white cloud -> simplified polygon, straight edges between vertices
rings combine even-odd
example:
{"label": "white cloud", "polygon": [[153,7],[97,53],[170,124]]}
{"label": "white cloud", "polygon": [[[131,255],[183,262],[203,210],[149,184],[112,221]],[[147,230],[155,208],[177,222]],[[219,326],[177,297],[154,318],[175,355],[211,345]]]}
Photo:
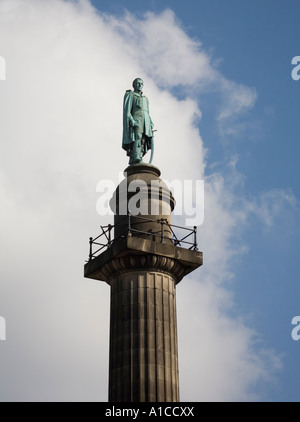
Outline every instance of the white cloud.
{"label": "white cloud", "polygon": [[218,118],[220,120],[226,119],[230,117],[233,117],[253,107],[254,104],[257,98],[257,94],[255,88],[250,88],[241,84],[237,84],[222,77],[221,79],[222,93],[224,102]]}
{"label": "white cloud", "polygon": [[[8,400],[107,400],[109,289],[107,285],[83,278],[83,265],[88,253],[88,239],[106,219],[96,214],[96,185],[99,180],[111,178],[117,181],[119,172],[127,166],[127,159],[121,148],[122,96],[136,76],[145,78],[145,92],[150,100],[151,113],[157,129],[155,164],[161,168],[163,177],[169,180],[202,178],[205,171],[205,151],[197,126],[201,113],[195,99],[178,100],[169,92],[174,86],[192,87],[215,86],[221,97],[225,92],[230,96],[221,115],[223,119],[251,107],[255,98],[252,90],[224,80],[216,86],[219,75],[200,43],[187,37],[171,10],[158,15],[148,13],[141,20],[127,13],[122,19],[97,13],[87,1],[69,2],[58,0],[1,0],[0,5],[0,26],[1,52],[7,63],[7,80],[0,85],[0,126],[1,142],[0,165],[1,220],[0,233],[2,255],[0,309],[7,322],[7,339],[0,362],[1,372],[0,399]],[[232,277],[233,270],[229,259],[239,251],[233,241],[249,210],[236,208],[235,195],[220,173],[206,179],[205,222],[199,235],[205,264],[194,276],[183,281],[178,290],[181,345],[180,362],[183,396],[187,400],[247,400],[253,397],[251,388],[277,365],[267,370],[261,351],[253,346],[254,330],[227,314],[234,304],[234,299],[222,285]],[[267,222],[272,213],[264,199],[263,211]]]}
{"label": "white cloud", "polygon": [[298,206],[297,201],[292,191],[288,189],[273,189],[267,192],[263,192],[257,197],[248,202],[246,206],[249,212],[254,214],[258,220],[260,220],[265,226],[269,228],[273,226],[275,222],[282,213],[284,209],[288,208],[293,209]]}
{"label": "white cloud", "polygon": [[210,59],[206,52],[204,52],[199,41],[193,40],[184,32],[176,18],[175,13],[169,9],[158,15],[148,12],[143,19],[139,20],[129,13],[121,20],[113,18],[110,21],[129,45],[130,51],[133,57],[140,62],[149,75],[159,84],[167,88],[171,88],[177,85],[193,86],[203,80],[207,82],[212,81],[215,77],[215,71],[210,64]]}
{"label": "white cloud", "polygon": [[[224,304],[230,309],[232,305],[232,298],[226,290],[210,281],[201,283],[194,279],[182,280],[182,284],[177,287],[179,338],[179,356],[187,355],[190,359],[180,361],[180,379],[183,386],[181,390],[181,401],[188,401],[251,401],[260,399],[254,387],[258,380],[266,382],[272,380],[276,371],[281,369],[281,361],[273,351],[261,349],[259,353],[255,353],[259,340],[254,330],[247,327],[242,318],[230,317],[224,308]],[[188,387],[193,379],[194,390]],[[188,308],[188,317],[182,317]],[[193,295],[186,293],[189,289],[193,291]]]}

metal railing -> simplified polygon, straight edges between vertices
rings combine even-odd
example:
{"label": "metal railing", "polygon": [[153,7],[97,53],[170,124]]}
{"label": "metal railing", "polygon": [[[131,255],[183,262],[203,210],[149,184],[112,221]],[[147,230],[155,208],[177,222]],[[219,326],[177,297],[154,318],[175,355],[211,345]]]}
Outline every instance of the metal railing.
{"label": "metal railing", "polygon": [[[132,222],[132,216],[129,212],[126,223],[113,225],[109,224],[105,226],[100,226],[102,231],[96,238],[89,237],[89,260],[94,259],[104,248],[108,248],[119,239],[136,234],[142,234],[151,237],[158,237],[161,243],[165,243],[166,239],[171,240],[175,246],[185,247],[191,250],[198,251],[197,242],[197,226],[195,226],[191,229],[186,227],[170,224],[167,220],[162,218],[156,220],[134,215],[135,222]],[[155,223],[159,226],[157,232],[149,231],[144,231],[139,228],[134,227],[135,224],[141,225],[143,223],[147,223],[149,222]],[[116,227],[123,227],[127,228],[127,233],[124,233],[112,239],[111,230]],[[176,231],[181,230],[188,232],[185,236],[181,237]],[[166,236],[166,232],[169,228],[169,232]],[[191,237],[193,241],[189,241]]]}

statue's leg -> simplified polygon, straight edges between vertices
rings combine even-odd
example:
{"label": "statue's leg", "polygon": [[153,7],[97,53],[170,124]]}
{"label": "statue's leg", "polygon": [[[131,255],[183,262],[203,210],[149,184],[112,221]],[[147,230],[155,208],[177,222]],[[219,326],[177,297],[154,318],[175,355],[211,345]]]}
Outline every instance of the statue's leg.
{"label": "statue's leg", "polygon": [[138,163],[138,162],[142,161],[142,155],[143,157],[142,150],[142,137],[143,133],[137,128],[135,132],[135,140],[133,144],[132,152],[130,160],[130,164]]}
{"label": "statue's leg", "polygon": [[133,159],[133,155],[134,141],[133,144],[132,142],[127,150],[127,156],[129,156],[129,163],[130,165],[134,163]]}

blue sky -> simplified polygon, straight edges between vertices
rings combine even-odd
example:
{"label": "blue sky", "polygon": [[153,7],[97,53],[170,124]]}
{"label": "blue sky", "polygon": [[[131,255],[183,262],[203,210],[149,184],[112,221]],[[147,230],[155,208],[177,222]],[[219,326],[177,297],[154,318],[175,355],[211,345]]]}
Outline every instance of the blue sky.
{"label": "blue sky", "polygon": [[[127,164],[120,144],[122,95],[135,77],[142,76],[156,127],[156,162],[167,180],[204,178],[206,187],[204,224],[199,228],[199,243],[204,254],[204,265],[177,287],[181,400],[219,400],[299,401],[300,342],[292,339],[292,318],[300,313],[298,271],[298,255],[300,235],[299,214],[299,82],[292,79],[292,58],[300,55],[299,0],[268,0],[104,1],[64,2],[60,0],[3,0],[0,5],[0,56],[5,57],[7,79],[0,82],[0,129],[2,134],[0,158],[0,191],[3,202],[0,228],[3,256],[1,274],[0,315],[7,320],[7,341],[0,341],[0,366],[3,382],[0,388],[0,400],[106,400],[108,355],[109,289],[107,285],[84,279],[82,273],[88,237],[96,234],[99,224],[107,224],[108,219],[96,214],[97,183],[105,178],[115,180]],[[15,263],[15,238],[23,252]],[[107,154],[115,159],[108,163]]]}

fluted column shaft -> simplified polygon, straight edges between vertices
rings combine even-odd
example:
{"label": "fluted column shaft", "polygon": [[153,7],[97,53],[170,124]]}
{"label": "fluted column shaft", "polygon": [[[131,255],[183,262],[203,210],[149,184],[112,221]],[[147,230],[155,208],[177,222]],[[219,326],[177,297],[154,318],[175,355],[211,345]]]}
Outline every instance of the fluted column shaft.
{"label": "fluted column shaft", "polygon": [[146,402],[150,401],[154,402],[179,401],[178,363],[177,340],[176,301],[175,281],[171,274],[157,271],[132,270],[128,272],[117,275],[110,280],[111,290],[110,360],[109,369],[109,401]]}

